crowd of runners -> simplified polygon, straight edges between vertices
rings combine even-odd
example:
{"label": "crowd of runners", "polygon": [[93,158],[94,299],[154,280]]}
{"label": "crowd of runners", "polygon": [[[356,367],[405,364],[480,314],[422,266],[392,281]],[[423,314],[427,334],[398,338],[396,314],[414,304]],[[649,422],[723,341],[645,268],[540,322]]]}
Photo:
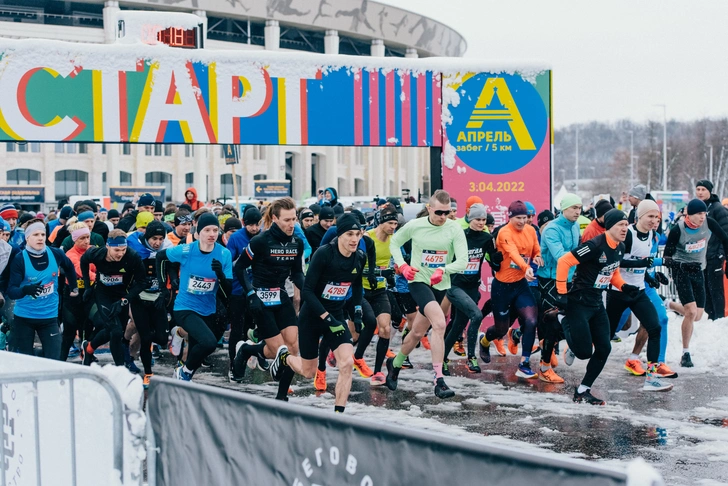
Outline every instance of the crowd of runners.
{"label": "crowd of runners", "polygon": [[[63,205],[50,215],[21,211],[11,204],[0,207],[0,301],[3,317],[0,339],[2,349],[64,361],[76,356],[89,366],[107,344],[115,364],[141,374],[147,387],[160,353],[170,353],[177,362],[173,376],[189,382],[200,367],[210,367],[210,355],[227,340],[230,382],[243,382],[253,363],[280,383],[276,399],[287,400],[294,375],[313,380],[315,390],[327,390],[326,367],[336,367],[335,412],[344,412],[355,371],[373,385],[396,391],[401,373],[412,367],[408,357],[420,345],[431,351],[434,394],[443,400],[456,394],[447,384],[451,353],[465,358],[469,373],[481,373],[495,356],[521,355],[512,372],[521,379],[561,384],[575,359],[589,361],[573,396],[574,402],[606,403],[590,392],[624,328],[637,334],[631,356],[623,365],[627,373],[644,377],[644,391],[671,391],[679,367],[693,367],[690,343],[694,323],[706,312],[710,320],[725,317],[724,268],[728,245],[728,212],[707,180],[698,181],[694,196],[678,214],[665,215],[643,185],[636,185],[621,201],[603,200],[587,207],[574,193],[562,196],[559,207],[538,212],[530,202],[515,200],[508,206],[506,223],[498,228],[478,195],[467,198],[465,217],[457,219],[457,202],[446,192],[438,189],[415,219],[405,221],[399,199],[379,199],[368,213],[341,204],[334,188],[324,190],[317,203],[300,209],[290,197],[240,208],[202,203],[190,187],[182,204],[164,204],[146,193],[120,210],[104,208],[91,199]],[[673,363],[666,363],[668,310],[682,315],[682,355]],[[679,300],[662,297],[656,289],[673,281]],[[402,332],[400,348],[393,347],[393,335]],[[373,346],[373,361],[364,359],[368,347]],[[639,357],[646,344],[646,363]],[[481,297],[490,285],[490,299]]]}

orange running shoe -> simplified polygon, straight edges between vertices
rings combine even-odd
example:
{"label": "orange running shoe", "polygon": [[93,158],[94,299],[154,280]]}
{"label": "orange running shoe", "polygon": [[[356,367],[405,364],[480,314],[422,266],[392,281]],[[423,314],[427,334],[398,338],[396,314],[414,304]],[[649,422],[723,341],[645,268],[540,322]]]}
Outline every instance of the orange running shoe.
{"label": "orange running shoe", "polygon": [[318,391],[325,391],[327,386],[326,379],[326,371],[321,371],[317,369],[314,382],[314,388]]}
{"label": "orange running shoe", "polygon": [[354,358],[354,367],[359,373],[361,377],[366,378],[370,378],[374,373],[368,366],[363,358],[359,359]]}
{"label": "orange running shoe", "polygon": [[143,388],[146,389],[149,387],[151,376],[152,378],[153,374],[145,374],[143,378]]}
{"label": "orange running shoe", "polygon": [[503,343],[503,339],[497,339],[492,341],[497,353],[502,357],[506,356],[506,351]]}
{"label": "orange running shoe", "polygon": [[564,383],[564,379],[559,376],[554,370],[550,368],[543,372],[539,367],[538,375],[539,379],[544,382],[554,384],[560,384]]}
{"label": "orange running shoe", "polygon": [[396,357],[396,354],[390,349],[388,349],[386,354],[386,358],[392,358]]}
{"label": "orange running shoe", "polygon": [[660,363],[657,368],[656,373],[658,375],[665,378],[677,378],[678,374],[672,370],[664,363]]}
{"label": "orange running shoe", "polygon": [[551,360],[550,359],[551,367],[553,368],[557,367],[559,363],[557,353],[552,351]]}
{"label": "orange running shoe", "polygon": [[466,355],[466,352],[464,348],[463,343],[462,341],[456,341],[453,346],[453,351],[457,356],[461,356],[461,357]]}
{"label": "orange running shoe", "polygon": [[630,360],[628,359],[625,364],[624,367],[627,371],[636,376],[644,376],[646,372],[642,365],[641,360]]}
{"label": "orange running shoe", "polygon": [[514,329],[510,329],[508,333],[508,351],[509,351],[511,355],[518,355],[518,341],[514,338],[514,334],[515,330]]}
{"label": "orange running shoe", "polygon": [[406,317],[402,317],[402,318],[398,327],[398,329],[401,333],[403,331],[407,323],[407,321]]}
{"label": "orange running shoe", "polygon": [[431,346],[428,337],[425,335],[420,341],[422,345],[426,350],[430,350],[431,348]]}

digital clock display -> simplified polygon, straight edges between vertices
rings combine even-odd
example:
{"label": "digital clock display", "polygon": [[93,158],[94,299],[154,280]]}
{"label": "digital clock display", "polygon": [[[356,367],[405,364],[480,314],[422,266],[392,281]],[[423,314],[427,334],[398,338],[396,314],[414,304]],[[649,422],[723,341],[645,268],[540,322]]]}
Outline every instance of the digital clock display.
{"label": "digital clock display", "polygon": [[157,32],[157,41],[164,44],[174,47],[191,48],[196,48],[196,33],[194,29],[185,30],[181,28],[170,27],[168,28]]}

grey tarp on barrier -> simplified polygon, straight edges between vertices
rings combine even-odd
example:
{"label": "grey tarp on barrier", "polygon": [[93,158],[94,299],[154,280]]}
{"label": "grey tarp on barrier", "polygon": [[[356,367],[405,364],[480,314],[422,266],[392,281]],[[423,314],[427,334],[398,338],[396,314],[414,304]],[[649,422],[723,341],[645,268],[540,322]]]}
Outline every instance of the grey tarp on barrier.
{"label": "grey tarp on barrier", "polygon": [[626,485],[626,473],[583,461],[529,453],[503,447],[487,446],[363,420],[228,390],[154,377],[149,388],[147,410],[159,452],[156,461],[158,486],[212,485],[360,485],[379,486],[452,484],[455,471],[458,485],[513,485],[528,484],[570,486]]}

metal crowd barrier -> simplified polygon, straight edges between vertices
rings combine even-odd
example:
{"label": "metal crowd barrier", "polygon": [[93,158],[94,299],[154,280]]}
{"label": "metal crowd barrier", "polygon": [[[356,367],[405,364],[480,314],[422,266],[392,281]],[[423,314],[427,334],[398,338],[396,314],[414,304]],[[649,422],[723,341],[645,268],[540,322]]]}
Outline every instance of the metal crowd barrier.
{"label": "metal crowd barrier", "polygon": [[[39,419],[39,396],[38,382],[62,381],[69,381],[69,402],[70,440],[72,464],[72,485],[77,485],[76,448],[75,381],[81,379],[96,382],[109,394],[113,408],[113,467],[120,472],[123,479],[123,422],[124,416],[121,396],[110,380],[100,374],[78,367],[78,370],[65,370],[56,372],[42,371],[35,371],[7,374],[0,374],[0,404],[3,403],[3,388],[10,384],[33,384],[33,394],[34,436],[37,486],[41,485],[40,424]],[[7,484],[5,466],[6,460],[4,447],[0,444],[0,484]]]}

